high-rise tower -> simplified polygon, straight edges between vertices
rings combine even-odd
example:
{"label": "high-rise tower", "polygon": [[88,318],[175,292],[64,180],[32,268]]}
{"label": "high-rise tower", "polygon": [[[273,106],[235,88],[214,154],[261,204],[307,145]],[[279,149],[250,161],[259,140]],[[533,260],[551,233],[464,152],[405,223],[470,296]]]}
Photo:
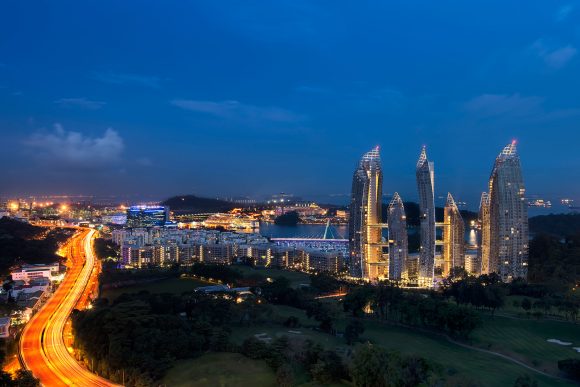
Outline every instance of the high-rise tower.
{"label": "high-rise tower", "polygon": [[416,168],[416,175],[419,195],[420,215],[420,229],[421,235],[419,265],[419,285],[428,287],[433,286],[435,251],[435,216],[434,193],[434,164],[428,160],[425,146],[423,146]]}
{"label": "high-rise tower", "polygon": [[478,218],[480,227],[479,238],[478,260],[481,265],[481,274],[489,274],[490,272],[490,207],[489,196],[487,192],[482,192]]}
{"label": "high-rise tower", "polygon": [[379,148],[377,147],[363,155],[353,176],[350,208],[349,231],[350,271],[351,276],[375,281],[384,274],[383,249],[382,240],[381,217],[382,185],[382,175]]}
{"label": "high-rise tower", "polygon": [[405,211],[403,202],[398,193],[395,193],[388,207],[389,246],[389,280],[400,281],[405,274],[407,269],[406,265],[408,253],[408,248],[407,227]]}
{"label": "high-rise tower", "polygon": [[443,249],[444,261],[443,276],[447,277],[452,269],[458,267],[465,268],[465,228],[463,220],[459,210],[450,192],[448,194],[446,204],[444,208],[444,231],[443,236],[444,240]]}
{"label": "high-rise tower", "polygon": [[503,281],[510,281],[518,277],[527,278],[529,241],[528,237],[528,217],[525,199],[525,189],[515,141],[505,147],[496,159],[489,181],[489,221],[490,239],[489,262],[489,272],[498,272]]}

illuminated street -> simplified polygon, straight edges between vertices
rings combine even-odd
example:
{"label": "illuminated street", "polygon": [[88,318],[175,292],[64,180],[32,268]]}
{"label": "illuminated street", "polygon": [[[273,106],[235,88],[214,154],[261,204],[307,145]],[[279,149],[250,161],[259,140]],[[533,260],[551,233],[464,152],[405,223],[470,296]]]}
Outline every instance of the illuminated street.
{"label": "illuminated street", "polygon": [[66,385],[89,386],[113,386],[116,385],[92,373],[76,361],[65,344],[63,333],[70,314],[89,285],[94,268],[97,264],[91,245],[95,230],[80,230],[66,245],[68,271],[63,281],[54,294],[34,317],[29,322],[23,332],[20,343],[20,350],[22,361],[26,369],[31,370],[44,386],[62,386]]}

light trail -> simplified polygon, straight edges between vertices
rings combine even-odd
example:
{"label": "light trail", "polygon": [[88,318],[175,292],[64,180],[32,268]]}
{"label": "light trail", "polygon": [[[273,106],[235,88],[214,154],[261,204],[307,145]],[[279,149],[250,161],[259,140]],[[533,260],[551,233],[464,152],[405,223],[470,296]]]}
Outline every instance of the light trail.
{"label": "light trail", "polygon": [[20,342],[20,355],[24,367],[32,372],[41,382],[45,386],[119,386],[91,372],[76,361],[68,350],[63,337],[66,324],[72,311],[78,303],[90,282],[91,276],[97,262],[94,256],[91,243],[95,233],[95,230],[82,230],[72,237],[68,245],[68,271],[63,281],[53,295],[28,323],[23,331]]}

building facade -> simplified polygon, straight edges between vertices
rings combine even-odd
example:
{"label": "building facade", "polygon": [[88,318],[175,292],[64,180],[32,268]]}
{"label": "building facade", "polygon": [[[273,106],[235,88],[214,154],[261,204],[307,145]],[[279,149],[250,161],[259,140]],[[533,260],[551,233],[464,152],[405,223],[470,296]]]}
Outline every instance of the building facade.
{"label": "building facade", "polygon": [[490,219],[490,207],[489,196],[487,192],[483,192],[481,198],[478,218],[479,224],[479,236],[478,240],[479,246],[478,251],[479,261],[481,265],[480,270],[480,274],[490,274],[490,268],[490,228],[491,224]]}
{"label": "building facade", "polygon": [[399,194],[395,193],[389,205],[388,210],[389,245],[389,280],[401,281],[407,275],[408,239],[407,234],[407,227],[406,216],[403,202]]}
{"label": "building facade", "polygon": [[349,272],[352,277],[375,281],[384,276],[387,268],[383,255],[381,220],[382,186],[382,172],[380,159],[379,148],[377,147],[363,155],[353,175],[350,208],[349,231]]}
{"label": "building facade", "polygon": [[450,192],[448,194],[446,204],[444,208],[444,229],[443,236],[444,240],[443,249],[443,254],[444,260],[442,273],[444,277],[448,277],[452,269],[457,267],[461,268],[465,268],[465,225],[459,210]]}
{"label": "building facade", "polygon": [[528,266],[528,251],[529,247],[528,232],[528,222],[527,205],[525,201],[525,188],[515,141],[505,147],[496,159],[489,181],[489,219],[490,239],[489,262],[489,272],[496,272],[501,276],[502,280],[508,282],[516,278],[527,278]]}
{"label": "building facade", "polygon": [[416,168],[416,176],[419,196],[420,218],[420,245],[419,270],[418,280],[421,287],[429,287],[433,286],[435,255],[436,236],[435,225],[434,183],[434,163],[428,160],[425,145],[422,149]]}
{"label": "building facade", "polygon": [[161,206],[132,206],[127,209],[127,220],[126,225],[133,228],[146,227],[165,226],[165,224],[169,222],[169,208]]}

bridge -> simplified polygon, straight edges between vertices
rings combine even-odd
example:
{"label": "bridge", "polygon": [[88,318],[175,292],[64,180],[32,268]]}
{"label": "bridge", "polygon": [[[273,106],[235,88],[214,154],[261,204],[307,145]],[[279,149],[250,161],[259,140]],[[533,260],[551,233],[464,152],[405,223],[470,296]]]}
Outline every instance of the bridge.
{"label": "bridge", "polygon": [[324,233],[321,235],[290,237],[270,238],[271,242],[278,246],[298,248],[305,248],[326,251],[335,251],[348,252],[348,239],[346,239],[341,235],[330,225],[330,221],[327,221]]}

